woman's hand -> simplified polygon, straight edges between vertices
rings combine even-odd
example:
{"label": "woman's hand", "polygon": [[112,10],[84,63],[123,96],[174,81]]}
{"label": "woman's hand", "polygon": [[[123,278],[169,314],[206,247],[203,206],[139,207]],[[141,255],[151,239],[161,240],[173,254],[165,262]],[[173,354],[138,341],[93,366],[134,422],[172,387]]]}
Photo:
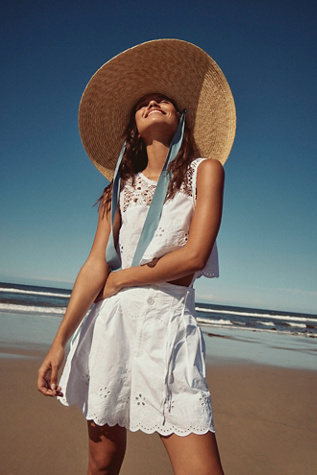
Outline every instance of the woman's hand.
{"label": "woman's hand", "polygon": [[121,271],[117,271],[115,272],[111,272],[108,276],[105,285],[103,289],[98,296],[97,301],[103,299],[110,297],[114,295],[120,291],[123,286],[119,283],[120,277],[120,272],[123,272]]}
{"label": "woman's hand", "polygon": [[37,387],[40,392],[46,396],[63,396],[60,386],[57,386],[58,371],[62,364],[65,356],[65,351],[63,346],[53,345],[48,354],[44,360],[38,371],[38,376]]}

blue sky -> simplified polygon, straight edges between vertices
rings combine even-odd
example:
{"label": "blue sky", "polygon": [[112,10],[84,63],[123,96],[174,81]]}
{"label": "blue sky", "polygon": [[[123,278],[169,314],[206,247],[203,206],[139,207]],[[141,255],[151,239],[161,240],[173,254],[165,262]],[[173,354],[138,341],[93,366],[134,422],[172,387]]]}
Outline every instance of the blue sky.
{"label": "blue sky", "polygon": [[0,280],[70,287],[89,251],[95,230],[97,214],[93,205],[106,183],[87,157],[80,141],[77,123],[78,105],[83,90],[90,77],[104,62],[125,49],[147,40],[164,37],[180,38],[197,44],[215,59],[223,70],[231,86],[237,107],[237,135],[231,154],[225,166],[226,182],[223,222],[218,241],[220,256],[221,279],[200,279],[196,286],[197,299],[223,304],[317,313],[317,246],[316,191],[317,159],[316,116],[317,102],[316,85],[317,7],[314,1],[234,1],[230,0],[191,2],[171,1],[110,1],[26,2],[14,0],[2,7],[1,24],[1,127],[0,224]]}

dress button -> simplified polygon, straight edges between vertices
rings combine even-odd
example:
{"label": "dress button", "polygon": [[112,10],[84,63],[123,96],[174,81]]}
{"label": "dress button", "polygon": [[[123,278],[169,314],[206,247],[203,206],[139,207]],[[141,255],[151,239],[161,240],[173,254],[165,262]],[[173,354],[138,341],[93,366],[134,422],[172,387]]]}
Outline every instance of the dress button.
{"label": "dress button", "polygon": [[154,303],[155,302],[153,297],[149,297],[147,301],[147,302],[149,305],[153,305]]}

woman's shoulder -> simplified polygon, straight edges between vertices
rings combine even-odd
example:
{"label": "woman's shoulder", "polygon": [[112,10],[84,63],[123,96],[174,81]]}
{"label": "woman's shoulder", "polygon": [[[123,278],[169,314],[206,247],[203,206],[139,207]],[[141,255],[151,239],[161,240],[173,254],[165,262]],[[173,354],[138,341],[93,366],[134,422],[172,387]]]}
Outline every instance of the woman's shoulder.
{"label": "woman's shoulder", "polygon": [[192,191],[192,196],[194,197],[194,201],[196,201],[197,187],[208,187],[213,186],[216,182],[223,183],[224,179],[224,170],[222,164],[217,160],[208,158],[200,157],[193,160],[190,165],[188,169],[188,184]]}
{"label": "woman's shoulder", "polygon": [[189,180],[194,182],[196,185],[197,176],[205,174],[210,175],[224,175],[224,170],[222,164],[218,160],[214,159],[200,157],[194,159],[190,164],[187,172]]}
{"label": "woman's shoulder", "polygon": [[190,162],[189,167],[190,168],[195,169],[204,161],[208,160],[208,158],[200,157],[196,158],[195,158]]}
{"label": "woman's shoulder", "polygon": [[210,158],[211,159],[204,159],[201,163],[200,161],[198,172],[200,174],[206,173],[211,174],[218,174],[222,175],[224,174],[224,170],[223,166],[219,160],[214,159]]}
{"label": "woman's shoulder", "polygon": [[223,169],[223,167],[219,160],[217,160],[212,158],[200,157],[192,160],[191,164],[190,162],[190,167],[195,169],[199,168],[198,167],[206,170],[210,170]]}
{"label": "woman's shoulder", "polygon": [[193,161],[195,162],[193,165],[196,177],[195,176],[195,181],[199,179],[199,177],[203,176],[207,178],[210,177],[222,179],[224,176],[224,169],[222,164],[218,160],[210,158],[200,158]]}
{"label": "woman's shoulder", "polygon": [[201,163],[198,169],[197,175],[195,181],[196,189],[196,193],[199,190],[204,190],[209,193],[213,193],[217,190],[222,193],[225,178],[224,173],[224,169],[222,165],[218,160],[212,159],[208,159]]}

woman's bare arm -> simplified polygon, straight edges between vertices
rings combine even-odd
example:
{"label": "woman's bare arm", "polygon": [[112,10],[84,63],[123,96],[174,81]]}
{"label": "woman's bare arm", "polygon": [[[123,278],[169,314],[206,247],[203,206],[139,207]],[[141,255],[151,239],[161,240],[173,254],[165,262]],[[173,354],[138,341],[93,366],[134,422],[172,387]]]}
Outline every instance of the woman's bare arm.
{"label": "woman's bare arm", "polygon": [[[50,350],[43,362],[38,372],[38,390],[46,395],[55,396],[60,394],[59,388],[56,388],[57,374],[64,358],[64,350],[68,340],[80,323],[86,313],[104,285],[109,273],[109,268],[105,260],[105,252],[110,230],[110,214],[101,212],[99,216],[97,229],[94,241],[89,256],[80,271],[75,282],[74,286],[66,312],[58,330]],[[119,229],[119,215],[116,216],[116,228]]]}
{"label": "woman's bare arm", "polygon": [[197,199],[196,206],[189,232],[188,241],[185,246],[175,251],[170,252],[158,260],[154,268],[146,265],[134,267],[110,274],[103,292],[103,297],[107,297],[115,293],[123,287],[144,285],[161,282],[172,281],[192,274],[196,271],[204,268],[216,239],[221,222],[223,198],[224,176],[224,171],[222,166],[217,160],[206,160],[199,165],[197,176]]}

